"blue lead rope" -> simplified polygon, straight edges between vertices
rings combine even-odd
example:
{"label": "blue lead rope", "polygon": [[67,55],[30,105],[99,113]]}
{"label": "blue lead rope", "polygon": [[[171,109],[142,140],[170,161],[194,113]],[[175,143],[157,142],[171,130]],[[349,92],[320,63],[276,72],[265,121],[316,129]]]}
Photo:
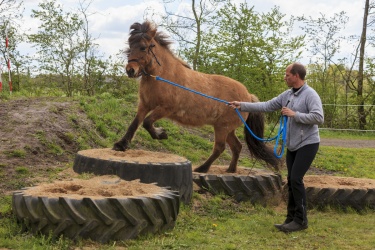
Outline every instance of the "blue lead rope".
{"label": "blue lead rope", "polygon": [[[266,142],[276,140],[274,148],[274,154],[277,158],[281,158],[284,152],[285,145],[286,141],[287,121],[288,117],[286,116],[281,116],[280,119],[280,123],[279,130],[276,136],[272,138],[266,138],[266,139],[258,137],[258,136],[254,134],[252,130],[249,128],[247,124],[238,110],[239,109],[235,109],[242,122],[243,122],[247,129],[251,134],[253,137],[260,141],[262,141]],[[280,138],[281,135],[283,143],[281,147],[281,151],[278,155],[277,150]]]}
{"label": "blue lead rope", "polygon": [[[276,142],[274,148],[274,154],[277,158],[281,158],[284,152],[285,144],[286,144],[287,124],[287,116],[281,116],[280,119],[280,124],[278,133],[275,137],[271,138],[266,138],[268,139],[261,138],[254,134],[250,127],[248,126],[237,108],[235,110],[241,120],[244,124],[246,128],[250,133],[252,136],[258,140],[266,142],[276,140]],[[159,77],[160,76],[151,76],[153,77],[157,80],[162,81],[183,89],[208,98],[221,102],[225,103],[225,104],[229,105],[229,102],[215,97],[210,96],[194,90]],[[282,143],[280,155],[277,153],[278,143],[279,145],[280,135],[282,137],[283,145]]]}

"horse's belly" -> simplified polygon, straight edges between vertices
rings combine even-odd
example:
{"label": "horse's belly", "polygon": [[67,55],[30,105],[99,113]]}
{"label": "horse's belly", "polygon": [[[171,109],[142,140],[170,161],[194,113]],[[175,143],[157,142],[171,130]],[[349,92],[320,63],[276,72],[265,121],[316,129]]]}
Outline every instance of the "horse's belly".
{"label": "horse's belly", "polygon": [[219,123],[225,122],[227,120],[231,120],[233,123],[233,119],[237,117],[233,117],[227,113],[224,117],[221,111],[220,113],[220,110],[213,110],[210,112],[202,112],[205,110],[188,110],[183,109],[178,111],[177,111],[168,117],[168,118],[177,122],[184,125],[194,126],[213,125]]}
{"label": "horse's belly", "polygon": [[213,124],[216,119],[213,117],[207,117],[205,114],[201,113],[194,113],[194,115],[191,111],[185,110],[179,110],[168,117],[168,118],[177,122],[181,124],[192,126],[201,126],[207,124]]}

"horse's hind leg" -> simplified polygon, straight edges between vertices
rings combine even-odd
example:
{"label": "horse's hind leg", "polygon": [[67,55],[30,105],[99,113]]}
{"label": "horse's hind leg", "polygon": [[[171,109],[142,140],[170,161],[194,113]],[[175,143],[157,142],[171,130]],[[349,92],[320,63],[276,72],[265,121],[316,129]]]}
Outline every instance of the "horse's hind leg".
{"label": "horse's hind leg", "polygon": [[206,161],[205,163],[204,163],[200,166],[194,169],[195,172],[199,172],[204,173],[208,172],[209,169],[212,164],[222,153],[225,149],[225,143],[227,135],[227,131],[221,130],[215,128],[215,141],[213,151],[211,155]]}
{"label": "horse's hind leg", "polygon": [[241,150],[242,150],[242,145],[241,143],[235,134],[235,131],[232,131],[232,132],[228,134],[226,141],[228,144],[231,150],[232,154],[232,158],[228,170],[227,168],[227,172],[231,173],[235,173],[237,169],[237,165]]}
{"label": "horse's hind leg", "polygon": [[149,133],[153,139],[159,139],[157,140],[167,139],[168,137],[167,133],[166,132],[162,127],[156,128],[155,128],[153,124],[158,120],[166,116],[167,114],[166,110],[164,108],[158,107],[148,116],[144,119],[143,126]]}

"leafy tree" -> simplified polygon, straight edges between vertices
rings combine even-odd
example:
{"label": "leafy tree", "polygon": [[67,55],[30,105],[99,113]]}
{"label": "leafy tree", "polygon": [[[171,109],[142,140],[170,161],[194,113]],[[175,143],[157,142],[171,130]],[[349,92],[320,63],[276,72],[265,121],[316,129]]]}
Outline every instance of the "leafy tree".
{"label": "leafy tree", "polygon": [[81,59],[83,82],[82,87],[85,92],[89,95],[95,95],[95,82],[99,79],[95,79],[95,75],[100,75],[101,70],[103,67],[103,62],[99,59],[97,55],[99,54],[97,50],[98,45],[94,43],[95,39],[92,36],[89,31],[89,19],[88,21],[89,16],[94,14],[88,14],[88,9],[92,2],[92,0],[88,1],[84,0],[79,0],[79,12],[82,18],[81,28],[82,36],[82,44],[81,44],[83,51]]}
{"label": "leafy tree", "polygon": [[[166,9],[166,15],[162,17],[163,20],[160,26],[165,28],[179,43],[179,50],[182,56],[192,63],[192,67],[195,71],[198,67],[198,62],[201,51],[201,45],[203,32],[210,24],[210,17],[215,14],[216,9],[226,0],[191,0],[191,9],[177,14],[171,12]],[[175,2],[172,0],[164,0],[165,4]]]}
{"label": "leafy tree", "polygon": [[130,100],[137,99],[138,88],[138,84],[136,80],[131,78],[127,77],[124,66],[125,60],[123,55],[121,52],[115,56],[117,57],[110,57],[106,64],[107,65],[105,72],[105,78],[101,85],[102,88],[101,91],[109,92],[114,96],[119,98],[123,98],[127,100],[132,99]]}
{"label": "leafy tree", "polygon": [[[309,50],[312,56],[309,67],[309,81],[320,94],[322,98],[323,103],[328,104],[325,107],[325,124],[334,127],[358,128],[362,130],[366,129],[369,120],[374,119],[370,117],[372,106],[367,108],[365,104],[374,104],[373,94],[375,89],[374,80],[373,58],[366,57],[366,47],[368,35],[368,29],[373,23],[369,18],[374,5],[369,0],[365,0],[364,14],[361,34],[358,40],[355,35],[348,38],[354,39],[358,44],[351,56],[351,62],[346,58],[336,58],[340,51],[342,39],[346,39],[340,35],[349,19],[344,12],[338,13],[329,18],[322,14],[319,18],[314,19],[312,18],[300,17],[298,20],[302,21],[305,26],[301,27],[307,35],[307,39],[310,45]],[[352,104],[357,105],[356,113],[346,105],[343,111],[335,104],[342,104],[347,105]]]}
{"label": "leafy tree", "polygon": [[365,50],[367,34],[368,18],[368,16],[370,12],[373,7],[374,6],[370,7],[370,1],[366,0],[365,5],[363,19],[362,31],[360,39],[359,62],[358,75],[357,94],[358,104],[359,104],[358,108],[359,128],[363,130],[364,128],[365,130],[366,122],[366,117],[367,115],[364,108],[365,101],[364,98],[364,72],[365,54]]}
{"label": "leafy tree", "polygon": [[73,90],[73,77],[77,72],[75,65],[80,54],[84,51],[83,40],[79,35],[79,31],[83,23],[78,14],[63,11],[62,6],[58,4],[54,0],[52,1],[39,3],[40,10],[32,10],[32,18],[38,18],[41,22],[38,33],[29,35],[30,42],[34,43],[38,51],[38,60],[40,64],[40,69],[46,72],[59,75],[62,83],[68,96],[72,96]]}
{"label": "leafy tree", "polygon": [[[337,55],[340,51],[341,42],[343,38],[340,34],[345,25],[348,21],[349,20],[345,12],[336,13],[330,18],[320,12],[320,17],[316,18],[302,16],[297,19],[303,23],[301,29],[306,33],[307,42],[309,45],[308,50],[311,54],[310,65],[310,69],[314,72],[310,72],[309,77],[311,76],[309,83],[317,90],[321,97],[323,103],[330,104],[335,104],[338,98],[338,88],[341,87],[337,78],[337,71],[338,67],[333,67]],[[328,115],[327,111],[325,115],[326,117]]]}
{"label": "leafy tree", "polygon": [[[17,50],[18,45],[23,41],[23,36],[21,33],[20,23],[18,22],[22,19],[23,7],[23,1],[11,0],[2,0],[0,3],[0,35],[1,41],[6,41],[6,30],[7,34],[9,43],[7,49],[5,42],[0,44],[0,49],[1,57],[0,64],[3,66],[1,71],[6,72],[7,70],[7,63],[9,58],[11,62],[11,69],[16,67],[16,74],[11,72],[12,81],[15,86],[14,90],[19,90],[20,75],[22,67],[25,63],[26,59],[20,55],[20,54]],[[3,75],[8,76],[8,73]]]}
{"label": "leafy tree", "polygon": [[293,25],[293,20],[284,21],[284,16],[276,6],[269,13],[259,13],[255,12],[253,7],[249,7],[246,3],[241,3],[238,8],[237,5],[228,2],[226,6],[220,9],[214,18],[215,24],[204,36],[202,40],[202,48],[199,60],[199,70],[210,73],[216,73],[225,75],[238,80],[246,85],[251,92],[256,94],[262,100],[267,100],[286,88],[283,83],[282,85],[286,66],[300,57],[304,36],[291,37],[291,33]]}

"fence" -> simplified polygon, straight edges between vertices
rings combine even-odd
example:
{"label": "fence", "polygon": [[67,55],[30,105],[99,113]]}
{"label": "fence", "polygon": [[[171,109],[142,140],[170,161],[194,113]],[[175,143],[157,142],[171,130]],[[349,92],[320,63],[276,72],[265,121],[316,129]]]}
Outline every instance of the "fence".
{"label": "fence", "polygon": [[[320,129],[325,130],[333,130],[352,131],[371,132],[375,132],[375,113],[373,109],[375,105],[351,105],[329,104],[323,104],[325,120],[324,124],[320,125]],[[360,129],[359,123],[358,108],[359,106],[363,106],[366,117],[366,124],[364,129]]]}

